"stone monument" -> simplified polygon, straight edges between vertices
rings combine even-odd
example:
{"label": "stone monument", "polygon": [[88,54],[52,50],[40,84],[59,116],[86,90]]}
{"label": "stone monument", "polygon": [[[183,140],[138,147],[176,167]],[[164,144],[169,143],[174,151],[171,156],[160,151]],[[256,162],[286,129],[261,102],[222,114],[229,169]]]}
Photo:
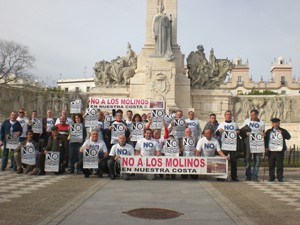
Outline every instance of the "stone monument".
{"label": "stone monument", "polygon": [[181,52],[177,42],[177,0],[147,0],[146,21],[146,37],[144,46],[141,51],[137,56],[129,43],[126,57],[118,57],[110,62],[104,61],[97,62],[94,68],[96,74],[95,79],[97,87],[93,88],[90,92],[90,96],[107,98],[115,97],[142,98],[152,100],[162,100],[166,102],[167,111],[181,109],[186,112],[192,109],[190,86],[190,81],[186,74],[184,66],[184,56]]}

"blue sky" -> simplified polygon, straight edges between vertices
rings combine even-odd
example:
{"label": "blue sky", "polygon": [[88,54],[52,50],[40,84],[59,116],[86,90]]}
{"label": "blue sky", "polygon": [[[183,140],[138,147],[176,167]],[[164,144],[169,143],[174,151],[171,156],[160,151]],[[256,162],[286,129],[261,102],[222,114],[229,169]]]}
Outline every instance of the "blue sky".
{"label": "blue sky", "polygon": [[[51,84],[60,78],[64,79],[92,77],[95,62],[103,59],[110,60],[119,55],[122,56],[126,54],[127,41],[131,43],[133,49],[138,53],[143,46],[145,38],[146,10],[146,0],[25,0],[0,0],[1,13],[0,18],[0,39],[12,40],[28,46],[36,59],[35,67],[33,71],[37,78]],[[193,0],[178,0],[178,43],[186,57],[191,51],[195,51],[198,44],[203,44],[207,57],[212,46],[217,58],[223,58],[234,59],[239,56],[245,61],[249,59],[250,72],[254,80],[259,80],[262,75],[264,79],[269,81],[271,64],[276,57],[283,56],[286,61],[292,60],[293,68],[293,74],[297,79],[300,75],[300,1],[296,0]]]}

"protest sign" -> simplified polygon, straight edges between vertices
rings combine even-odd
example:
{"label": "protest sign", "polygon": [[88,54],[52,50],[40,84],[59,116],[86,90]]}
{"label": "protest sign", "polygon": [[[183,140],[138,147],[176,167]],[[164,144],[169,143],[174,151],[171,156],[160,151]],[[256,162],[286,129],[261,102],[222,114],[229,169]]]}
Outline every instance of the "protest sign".
{"label": "protest sign", "polygon": [[250,152],[253,153],[264,153],[265,151],[264,138],[262,133],[251,133],[249,137],[250,147]]}
{"label": "protest sign", "polygon": [[83,127],[81,123],[79,124],[75,123],[70,125],[70,143],[76,142],[80,142],[81,144],[83,141]]}
{"label": "protest sign", "polygon": [[99,150],[96,148],[92,148],[88,149],[84,149],[83,156],[83,168],[86,169],[97,169],[98,167],[98,156]]}
{"label": "protest sign", "polygon": [[269,151],[282,151],[283,147],[283,138],[282,134],[277,131],[273,132],[270,133],[269,144]]}
{"label": "protest sign", "polygon": [[33,133],[35,133],[39,134],[43,133],[43,124],[42,119],[38,118],[33,118],[32,121],[32,129]]}
{"label": "protest sign", "polygon": [[222,150],[231,151],[236,151],[237,147],[237,135],[236,131],[224,131],[222,134],[221,140],[222,146]]}
{"label": "protest sign", "polygon": [[35,149],[33,145],[29,146],[26,146],[21,149],[21,163],[29,165],[35,165],[36,163],[36,154]]}
{"label": "protest sign", "polygon": [[18,147],[19,143],[19,135],[16,133],[11,133],[7,135],[6,138],[6,148],[9,149],[16,149]]}
{"label": "protest sign", "polygon": [[165,113],[163,109],[152,109],[151,112],[151,123],[150,128],[153,129],[162,129],[164,127],[163,120],[164,122]]}
{"label": "protest sign", "polygon": [[85,126],[88,127],[97,127],[98,125],[98,120],[97,109],[91,108],[87,108],[86,111],[85,122]]}
{"label": "protest sign", "polygon": [[75,100],[70,102],[70,113],[81,113],[82,102],[81,99],[77,99]]}
{"label": "protest sign", "polygon": [[58,172],[59,170],[60,153],[61,152],[56,152],[50,151],[46,154],[45,163],[45,171],[48,172]]}
{"label": "protest sign", "polygon": [[191,157],[189,156],[194,156],[195,154],[195,139],[192,137],[188,138],[183,138],[183,155],[186,156]]}
{"label": "protest sign", "polygon": [[138,140],[143,138],[144,136],[144,123],[142,122],[138,122],[136,123],[132,123],[131,132],[130,142],[131,141],[138,141]]}

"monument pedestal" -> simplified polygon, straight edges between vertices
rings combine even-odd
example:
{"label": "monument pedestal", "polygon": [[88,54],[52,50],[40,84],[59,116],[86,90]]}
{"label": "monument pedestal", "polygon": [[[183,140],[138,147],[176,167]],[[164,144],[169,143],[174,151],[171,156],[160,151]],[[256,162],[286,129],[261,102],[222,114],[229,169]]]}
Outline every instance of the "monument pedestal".
{"label": "monument pedestal", "polygon": [[191,102],[190,81],[185,74],[184,63],[184,55],[182,55],[178,47],[172,49],[175,57],[172,61],[168,61],[161,57],[153,56],[154,50],[154,45],[143,48],[138,57],[138,63],[135,76],[130,81],[130,98],[134,98],[138,97],[153,100],[161,100],[165,101],[167,111],[171,111],[180,109],[186,112],[192,109]]}

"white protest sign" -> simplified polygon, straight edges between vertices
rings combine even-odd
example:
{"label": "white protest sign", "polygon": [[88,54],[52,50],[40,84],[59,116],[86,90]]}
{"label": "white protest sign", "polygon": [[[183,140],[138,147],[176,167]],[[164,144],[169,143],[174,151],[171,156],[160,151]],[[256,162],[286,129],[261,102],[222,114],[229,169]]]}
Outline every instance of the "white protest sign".
{"label": "white protest sign", "polygon": [[81,99],[77,99],[75,100],[70,102],[70,113],[81,113],[82,102]]}
{"label": "white protest sign", "polygon": [[75,123],[70,125],[70,143],[77,142],[81,142],[82,144],[83,140],[83,127],[81,123],[79,124]]}
{"label": "white protest sign", "polygon": [[50,151],[46,154],[45,163],[45,171],[48,172],[58,172],[59,170],[60,154],[60,152],[56,152]]}

